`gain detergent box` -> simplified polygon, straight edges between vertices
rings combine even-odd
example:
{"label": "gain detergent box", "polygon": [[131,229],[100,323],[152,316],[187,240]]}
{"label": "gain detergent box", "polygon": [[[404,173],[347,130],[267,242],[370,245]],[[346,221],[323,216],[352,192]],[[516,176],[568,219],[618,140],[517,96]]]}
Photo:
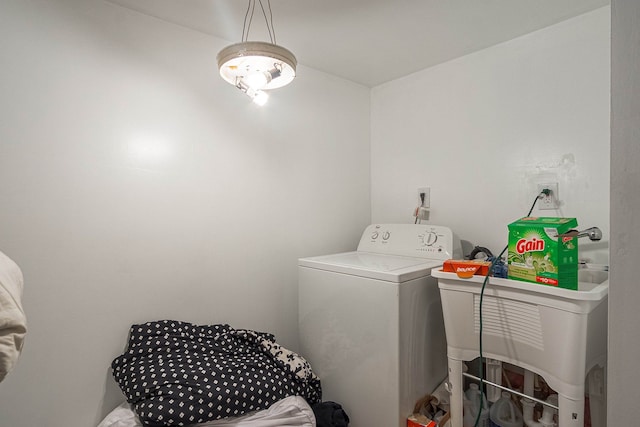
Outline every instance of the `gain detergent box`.
{"label": "gain detergent box", "polygon": [[563,235],[577,226],[577,220],[573,218],[539,217],[526,217],[509,224],[508,259],[508,278],[523,281],[538,283],[576,290],[578,285],[578,257],[577,238]]}

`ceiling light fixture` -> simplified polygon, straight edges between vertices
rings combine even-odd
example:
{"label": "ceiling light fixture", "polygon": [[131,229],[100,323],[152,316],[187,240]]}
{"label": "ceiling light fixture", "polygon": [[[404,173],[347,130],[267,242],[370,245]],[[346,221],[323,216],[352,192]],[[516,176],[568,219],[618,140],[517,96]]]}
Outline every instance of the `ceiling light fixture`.
{"label": "ceiling light fixture", "polygon": [[249,32],[251,25],[256,4],[256,0],[249,0],[244,20],[243,31],[241,42],[226,47],[218,53],[217,58],[220,74],[223,79],[236,87],[253,99],[256,104],[264,105],[268,98],[267,90],[283,87],[288,84],[295,78],[297,61],[293,53],[281,46],[277,45],[270,2],[267,0],[269,19],[262,0],[258,0],[264,17],[271,42],[248,41]]}

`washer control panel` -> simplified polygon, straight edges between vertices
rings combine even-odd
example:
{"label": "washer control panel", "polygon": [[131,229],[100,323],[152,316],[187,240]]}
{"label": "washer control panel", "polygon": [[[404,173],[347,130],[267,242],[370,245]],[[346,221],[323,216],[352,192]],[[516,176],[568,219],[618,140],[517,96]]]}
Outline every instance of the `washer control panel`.
{"label": "washer control panel", "polygon": [[392,255],[417,257],[437,260],[462,259],[462,252],[459,240],[449,227],[421,224],[372,224],[366,228],[362,236],[357,250],[361,251]]}

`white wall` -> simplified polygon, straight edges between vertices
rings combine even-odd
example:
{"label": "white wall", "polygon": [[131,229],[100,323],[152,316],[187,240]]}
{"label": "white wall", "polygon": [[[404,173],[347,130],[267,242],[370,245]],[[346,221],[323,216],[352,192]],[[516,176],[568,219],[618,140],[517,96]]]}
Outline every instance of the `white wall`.
{"label": "white wall", "polygon": [[417,188],[431,187],[431,215],[428,222],[450,226],[465,240],[498,252],[506,245],[509,223],[527,214],[537,193],[537,183],[558,182],[562,206],[559,210],[533,211],[533,215],[577,217],[580,227],[599,226],[605,235],[603,242],[596,245],[580,241],[581,255],[606,264],[609,233],[609,102],[610,8],[606,7],[536,32],[376,87],[372,92],[372,161],[372,222],[408,222],[417,203]]}
{"label": "white wall", "polygon": [[30,323],[22,358],[0,387],[0,425],[8,427],[94,427],[123,397],[110,375],[110,362],[123,349],[131,323],[170,318],[199,323],[223,323],[272,332],[285,347],[297,348],[297,257],[354,249],[370,217],[369,170],[369,89],[301,66],[292,85],[274,92],[268,106],[261,109],[217,75],[215,54],[228,43],[124,9],[103,1],[6,1],[0,2],[0,249],[20,264],[25,276],[24,306]]}
{"label": "white wall", "polygon": [[[354,248],[363,227],[370,222],[410,222],[416,188],[431,186],[432,222],[451,225],[463,238],[499,251],[506,241],[506,224],[527,212],[540,179],[560,182],[561,210],[535,213],[578,217],[581,226],[601,226],[606,240],[587,255],[606,263],[609,229],[609,8],[601,9],[543,30],[372,89],[370,122],[368,89],[301,66],[295,83],[274,93],[268,107],[260,110],[216,75],[215,53],[227,43],[99,1],[63,0],[0,1],[0,189],[0,249],[21,264],[26,280],[24,301],[30,327],[22,359],[0,387],[0,426],[92,426],[123,398],[110,376],[109,363],[123,347],[130,323],[174,317],[198,323],[224,323],[274,332],[281,343],[296,349],[296,258]],[[158,159],[136,157],[135,141],[153,141]],[[612,212],[622,200],[612,192]],[[371,143],[371,182],[369,178],[369,139]]]}
{"label": "white wall", "polygon": [[640,371],[637,364],[640,359],[640,344],[637,330],[640,323],[640,288],[638,284],[637,264],[640,257],[640,192],[638,188],[640,181],[640,33],[637,26],[640,21],[640,3],[636,0],[612,0],[612,52],[611,179],[611,228],[612,238],[609,306],[608,413],[608,426],[629,426],[638,425],[637,388],[640,383]]}

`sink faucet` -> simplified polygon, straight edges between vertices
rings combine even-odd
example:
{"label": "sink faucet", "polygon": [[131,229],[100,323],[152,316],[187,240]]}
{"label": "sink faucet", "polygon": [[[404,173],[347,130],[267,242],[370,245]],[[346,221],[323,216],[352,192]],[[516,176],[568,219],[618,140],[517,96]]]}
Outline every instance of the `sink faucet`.
{"label": "sink faucet", "polygon": [[579,231],[575,237],[578,238],[584,237],[588,237],[591,241],[598,241],[602,239],[602,234],[601,230],[597,227],[593,227],[580,231]]}
{"label": "sink faucet", "polygon": [[588,237],[592,241],[598,241],[602,239],[602,234],[601,230],[597,227],[592,227],[581,231],[575,230],[571,230],[561,235],[562,236],[579,238],[584,237]]}

